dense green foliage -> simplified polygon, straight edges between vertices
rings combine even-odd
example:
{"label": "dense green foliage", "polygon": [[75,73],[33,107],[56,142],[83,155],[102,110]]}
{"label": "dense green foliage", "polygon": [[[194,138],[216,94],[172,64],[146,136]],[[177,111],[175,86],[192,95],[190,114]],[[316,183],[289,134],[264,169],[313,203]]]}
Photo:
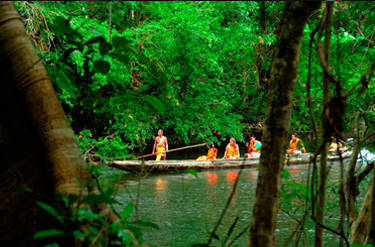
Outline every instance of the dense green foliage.
{"label": "dense green foliage", "polygon": [[[225,142],[232,136],[242,142],[251,134],[260,135],[265,112],[268,78],[278,30],[277,26],[284,3],[229,2],[17,2],[17,7],[25,19],[27,29],[46,64],[67,114],[80,141],[83,152],[95,146],[96,151],[107,156],[122,156],[148,148],[159,128],[164,129],[172,146],[208,141]],[[341,81],[343,94],[355,84],[366,70],[375,54],[373,47],[374,14],[369,7],[369,3],[349,3],[337,3],[333,22],[330,71]],[[305,28],[305,38],[302,45],[291,127],[291,132],[298,132],[308,140],[312,137],[312,122],[306,100],[309,68],[309,49],[310,35],[320,22],[323,9],[312,16],[310,24]],[[347,99],[346,132],[351,135],[353,115],[361,110],[374,119],[374,86],[370,83],[367,90],[358,96],[358,85]],[[314,41],[311,60],[311,74],[312,116],[318,124],[321,110],[322,82],[322,72]],[[335,88],[332,84],[331,95],[335,95]]]}
{"label": "dense green foliage", "polygon": [[[211,141],[224,144],[233,136],[242,144],[252,133],[261,138],[266,106],[268,87],[274,82],[270,77],[271,63],[279,33],[277,28],[285,3],[261,2],[67,2],[16,2],[17,7],[25,22],[25,27],[50,74],[60,100],[74,130],[83,153],[95,152],[106,157],[126,157],[139,153],[149,152],[158,129],[164,129],[171,148],[189,144]],[[339,2],[334,4],[329,70],[340,83],[330,83],[329,120],[334,123],[323,123],[325,128],[334,126],[347,137],[362,138],[362,145],[373,145],[375,138],[375,88],[372,80],[373,72],[365,74],[375,57],[374,7],[366,2]],[[86,245],[96,241],[103,245],[139,245],[143,244],[142,227],[158,228],[156,224],[137,220],[131,220],[132,204],[123,205],[123,210],[117,221],[112,222],[81,205],[103,203],[112,206],[118,203],[114,198],[116,188],[113,181],[99,194],[90,194],[81,201],[75,196],[60,198],[63,209],[51,202],[37,201],[38,205],[58,221],[60,228],[43,230],[35,234],[34,238],[46,238],[65,234]],[[290,132],[299,134],[304,139],[308,151],[312,151],[318,140],[321,125],[323,72],[317,50],[317,42],[324,42],[319,28],[324,10],[324,6],[314,14],[305,29],[299,62]],[[313,201],[309,186],[296,181],[285,169],[281,189],[280,209],[291,217],[307,212],[303,221],[313,225],[307,206]],[[338,208],[339,201],[335,201],[326,208]],[[326,189],[337,194],[333,185]],[[195,170],[186,170],[197,178]],[[359,132],[355,132],[358,117]],[[89,227],[90,233],[84,230]]]}

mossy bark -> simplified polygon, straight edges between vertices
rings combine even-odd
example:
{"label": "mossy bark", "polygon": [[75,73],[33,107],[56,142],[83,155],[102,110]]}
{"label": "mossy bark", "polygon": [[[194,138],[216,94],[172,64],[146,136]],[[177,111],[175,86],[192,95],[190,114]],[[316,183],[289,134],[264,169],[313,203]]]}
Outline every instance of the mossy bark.
{"label": "mossy bark", "polygon": [[280,25],[280,31],[276,47],[276,51],[272,61],[271,77],[263,138],[262,154],[260,159],[259,172],[255,199],[251,222],[249,240],[249,246],[264,246],[262,247],[274,246],[274,236],[276,217],[278,208],[281,174],[283,167],[290,123],[293,100],[301,42],[303,37],[304,27],[313,11],[319,8],[321,2],[288,2],[285,7],[282,19]]}

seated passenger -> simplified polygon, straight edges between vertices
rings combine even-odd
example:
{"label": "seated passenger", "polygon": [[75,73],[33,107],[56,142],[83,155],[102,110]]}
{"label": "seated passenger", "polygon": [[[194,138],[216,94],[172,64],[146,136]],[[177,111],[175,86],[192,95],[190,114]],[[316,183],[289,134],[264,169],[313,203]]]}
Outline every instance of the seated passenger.
{"label": "seated passenger", "polygon": [[230,138],[230,142],[226,147],[225,153],[224,155],[224,159],[236,159],[240,158],[240,153],[239,148],[237,143],[236,145],[236,140],[234,138]]}
{"label": "seated passenger", "polygon": [[347,148],[343,146],[344,142],[342,141],[341,141],[333,136],[331,136],[331,139],[329,143],[329,147],[328,148],[329,152],[334,152],[338,150],[343,151],[347,150]]}
{"label": "seated passenger", "polygon": [[209,145],[209,149],[207,155],[199,156],[197,160],[215,160],[217,156],[218,150],[215,148],[213,143],[212,142],[207,145]]}
{"label": "seated passenger", "polygon": [[256,139],[253,135],[250,139],[250,144],[248,143],[246,143],[246,146],[248,151],[249,152],[244,155],[245,158],[255,157],[259,157],[260,155],[262,144],[260,141],[256,140]]}
{"label": "seated passenger", "polygon": [[287,151],[288,154],[296,154],[305,153],[306,151],[305,147],[304,146],[303,141],[294,134],[291,137],[289,148]]}

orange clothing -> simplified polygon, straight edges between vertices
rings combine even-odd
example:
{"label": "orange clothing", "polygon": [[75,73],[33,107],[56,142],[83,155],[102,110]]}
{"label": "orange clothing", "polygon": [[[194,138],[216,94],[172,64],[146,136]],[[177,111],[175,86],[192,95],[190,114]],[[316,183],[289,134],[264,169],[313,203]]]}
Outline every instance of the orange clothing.
{"label": "orange clothing", "polygon": [[300,150],[300,148],[298,148],[298,144],[301,144],[303,152],[306,152],[305,149],[304,145],[301,139],[300,138],[296,138],[296,140],[295,141],[291,140],[290,143],[290,149],[295,150]]}
{"label": "orange clothing", "polygon": [[227,150],[225,159],[226,158],[240,158],[239,153],[239,148],[237,144],[236,143],[236,148],[232,147],[229,143],[226,148]]}
{"label": "orange clothing", "polygon": [[209,148],[207,155],[207,160],[215,160],[217,156],[218,150],[216,148],[210,147],[212,148]]}

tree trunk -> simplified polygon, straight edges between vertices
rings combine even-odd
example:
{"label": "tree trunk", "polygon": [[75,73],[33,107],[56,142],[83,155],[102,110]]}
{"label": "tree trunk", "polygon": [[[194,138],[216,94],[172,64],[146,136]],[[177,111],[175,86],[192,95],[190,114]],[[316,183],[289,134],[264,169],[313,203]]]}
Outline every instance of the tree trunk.
{"label": "tree trunk", "polygon": [[375,189],[374,183],[375,177],[375,175],[372,180],[371,184],[366,194],[360,211],[356,219],[353,223],[351,230],[351,244],[364,244],[366,240],[366,236],[367,236],[370,230],[371,216],[371,210],[373,202],[373,196]]}
{"label": "tree trunk", "polygon": [[[375,202],[374,204],[375,192],[375,181],[372,182],[374,185],[370,186],[371,190],[371,194],[370,213],[370,227],[368,236],[366,245],[367,244],[372,244],[370,245],[375,246]],[[375,179],[375,171],[374,169],[373,176],[373,180]],[[372,165],[373,166],[375,163],[372,164]]]}
{"label": "tree trunk", "polygon": [[265,247],[274,245],[274,232],[279,199],[279,193],[281,177],[281,173],[285,158],[285,153],[291,116],[292,103],[296,80],[300,48],[301,43],[303,36],[304,27],[313,11],[319,8],[321,2],[287,2],[285,7],[284,12],[280,25],[280,34],[278,38],[275,55],[272,62],[270,91],[268,101],[263,139],[262,153],[260,158],[259,173],[257,184],[256,195],[252,215],[249,240],[249,246],[260,246]]}
{"label": "tree trunk", "polygon": [[346,191],[347,205],[349,217],[349,224],[350,224],[356,219],[357,215],[355,205],[358,188],[357,177],[355,173],[358,156],[360,152],[361,148],[361,137],[359,133],[359,115],[358,113],[355,119],[355,125],[354,129],[356,134],[356,141],[353,150],[350,162],[349,162],[347,171],[346,176]]}
{"label": "tree trunk", "polygon": [[[321,135],[322,145],[324,145],[320,157],[320,164],[319,185],[317,194],[317,198],[316,219],[317,223],[324,224],[325,195],[326,184],[327,176],[327,158],[328,148],[326,136],[327,136],[326,131],[324,127],[324,121],[327,117],[328,112],[329,92],[329,79],[324,72],[323,75],[323,109],[322,116]],[[333,6],[333,2],[327,2],[326,7],[325,28],[324,51],[326,65],[329,66],[329,58],[331,34],[331,23]],[[316,224],[315,231],[315,247],[321,247],[323,244],[323,229],[320,225]]]}
{"label": "tree trunk", "polygon": [[22,21],[12,2],[0,2],[0,65],[4,72],[0,87],[1,113],[0,128],[0,161],[1,165],[0,176],[0,193],[1,197],[0,210],[2,217],[0,228],[0,242],[5,243],[12,243],[12,246],[28,246],[33,245],[31,239],[36,230],[43,227],[45,217],[40,217],[42,214],[34,202],[35,198],[19,190],[19,186],[25,186],[49,196],[59,194],[82,194],[79,184],[85,183],[89,177],[73,132],[66,118],[41,59],[37,56],[31,42],[25,32]]}

